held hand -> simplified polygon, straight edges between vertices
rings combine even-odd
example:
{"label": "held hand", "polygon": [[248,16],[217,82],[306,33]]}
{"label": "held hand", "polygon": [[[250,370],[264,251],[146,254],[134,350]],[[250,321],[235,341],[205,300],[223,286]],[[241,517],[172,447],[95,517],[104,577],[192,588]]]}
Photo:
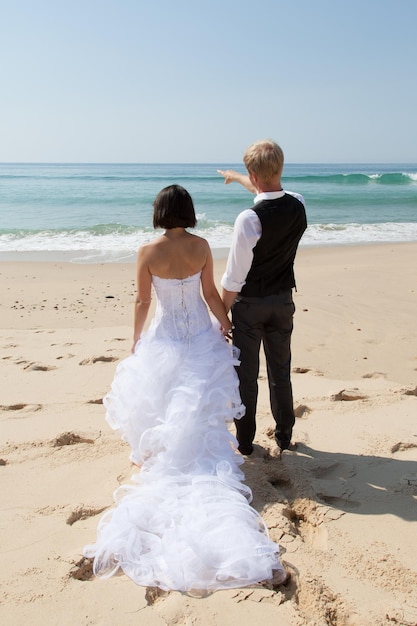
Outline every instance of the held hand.
{"label": "held hand", "polygon": [[222,327],[221,330],[222,333],[226,340],[226,341],[231,340],[233,339],[232,332],[234,327],[232,325],[230,328],[226,328]]}

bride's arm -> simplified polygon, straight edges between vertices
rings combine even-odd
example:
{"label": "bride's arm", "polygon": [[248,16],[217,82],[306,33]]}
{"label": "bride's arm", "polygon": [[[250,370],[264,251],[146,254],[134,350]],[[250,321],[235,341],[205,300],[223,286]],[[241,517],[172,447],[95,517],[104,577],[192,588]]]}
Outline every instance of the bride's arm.
{"label": "bride's arm", "polygon": [[229,332],[232,327],[231,323],[226,313],[225,307],[221,299],[214,282],[213,269],[213,261],[211,251],[207,242],[207,249],[206,262],[202,270],[201,279],[203,294],[208,306],[219,322],[224,331]]}
{"label": "bride's arm", "polygon": [[151,301],[151,289],[152,285],[151,280],[151,276],[148,265],[146,261],[146,255],[144,249],[140,248],[138,252],[137,261],[137,291],[134,308],[134,341],[132,349],[132,353],[136,344],[140,338],[148,313]]}

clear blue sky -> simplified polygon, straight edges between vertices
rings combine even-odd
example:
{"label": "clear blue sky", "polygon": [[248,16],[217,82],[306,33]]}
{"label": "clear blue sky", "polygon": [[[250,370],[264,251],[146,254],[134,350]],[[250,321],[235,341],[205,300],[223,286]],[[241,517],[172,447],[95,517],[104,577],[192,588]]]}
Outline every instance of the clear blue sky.
{"label": "clear blue sky", "polygon": [[417,162],[417,0],[209,0],[0,0],[0,162],[239,162],[246,146],[254,140],[269,137],[281,143],[288,162]]}

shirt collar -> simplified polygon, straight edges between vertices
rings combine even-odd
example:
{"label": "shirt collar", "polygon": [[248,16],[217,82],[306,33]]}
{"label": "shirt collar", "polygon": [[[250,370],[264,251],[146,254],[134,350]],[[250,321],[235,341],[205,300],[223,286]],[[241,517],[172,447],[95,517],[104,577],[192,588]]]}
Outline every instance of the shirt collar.
{"label": "shirt collar", "polygon": [[254,204],[256,204],[264,200],[272,200],[283,197],[285,194],[285,190],[280,190],[282,191],[262,192],[259,193],[255,196],[254,200]]}

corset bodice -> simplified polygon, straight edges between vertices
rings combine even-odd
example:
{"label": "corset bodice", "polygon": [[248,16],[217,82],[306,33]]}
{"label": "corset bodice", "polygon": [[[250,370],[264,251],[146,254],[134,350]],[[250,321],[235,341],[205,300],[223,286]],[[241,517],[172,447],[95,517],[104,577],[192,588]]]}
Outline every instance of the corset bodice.
{"label": "corset bodice", "polygon": [[181,341],[187,341],[207,330],[211,325],[210,315],[200,293],[200,282],[201,272],[183,279],[169,279],[152,276],[152,282],[155,290],[157,301],[155,316],[149,330],[152,337],[166,340]]}

